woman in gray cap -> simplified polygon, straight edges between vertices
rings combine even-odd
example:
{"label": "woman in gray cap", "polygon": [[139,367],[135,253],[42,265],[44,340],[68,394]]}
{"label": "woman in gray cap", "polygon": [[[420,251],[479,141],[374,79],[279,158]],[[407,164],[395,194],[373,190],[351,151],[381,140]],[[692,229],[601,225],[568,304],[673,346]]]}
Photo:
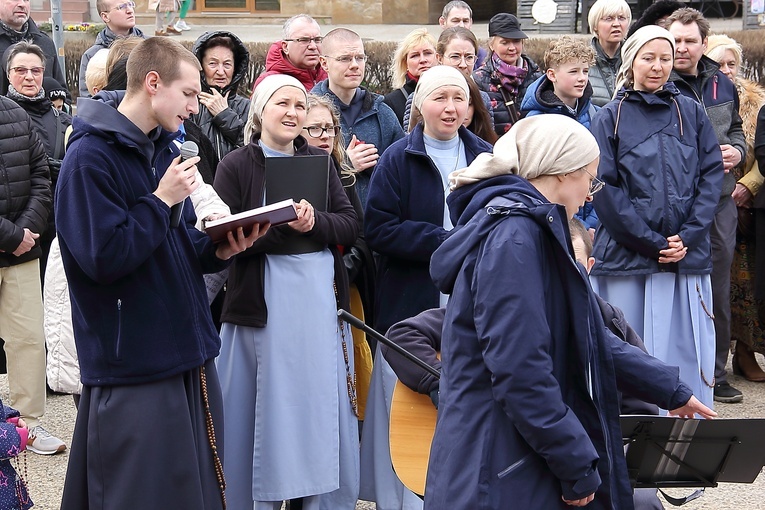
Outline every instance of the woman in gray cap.
{"label": "woman in gray cap", "polygon": [[528,86],[542,75],[538,65],[523,53],[523,41],[529,37],[521,30],[520,22],[514,15],[506,13],[498,13],[489,21],[489,47],[491,53],[482,66],[475,71],[473,76],[478,87],[489,94],[494,115],[495,130],[500,137],[519,119],[520,104]]}

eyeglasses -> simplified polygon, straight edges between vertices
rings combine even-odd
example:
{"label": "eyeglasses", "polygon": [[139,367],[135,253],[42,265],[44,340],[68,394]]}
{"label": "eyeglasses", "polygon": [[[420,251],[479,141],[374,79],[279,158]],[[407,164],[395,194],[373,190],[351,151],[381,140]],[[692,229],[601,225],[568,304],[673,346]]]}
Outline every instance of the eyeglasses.
{"label": "eyeglasses", "polygon": [[111,9],[112,10],[117,10],[124,11],[128,9],[128,8],[133,9],[136,7],[136,3],[132,1],[128,1],[130,2],[126,2],[119,4]]}
{"label": "eyeglasses", "polygon": [[588,193],[588,197],[592,197],[604,187],[605,183],[597,177],[592,175],[586,168],[582,168],[592,179]]}
{"label": "eyeglasses", "polygon": [[610,24],[617,20],[618,20],[619,23],[624,23],[627,21],[627,17],[623,15],[620,15],[616,16],[612,16],[602,17],[600,20]]}
{"label": "eyeglasses", "polygon": [[338,57],[331,56],[327,55],[322,55],[326,58],[331,58],[342,64],[346,65],[350,65],[352,61],[356,61],[358,64],[362,64],[368,61],[369,57],[368,55],[342,55]]}
{"label": "eyeglasses", "polygon": [[317,45],[321,43],[323,39],[322,35],[315,37],[303,37],[292,39],[283,39],[284,41],[289,42],[296,42],[302,45],[308,45],[312,42]]}
{"label": "eyeglasses", "polygon": [[339,135],[341,130],[340,126],[335,125],[327,127],[313,126],[303,127],[304,130],[307,130],[308,134],[313,138],[320,138],[324,135],[325,131],[329,137],[335,137]]}
{"label": "eyeglasses", "polygon": [[459,65],[463,60],[468,65],[472,65],[476,59],[476,55],[472,54],[460,54],[454,53],[456,54],[451,54],[446,57],[452,65]]}
{"label": "eyeglasses", "polygon": [[42,75],[44,71],[45,67],[35,67],[29,68],[20,66],[11,68],[13,72],[21,76],[26,76],[30,71],[33,77],[38,77]]}

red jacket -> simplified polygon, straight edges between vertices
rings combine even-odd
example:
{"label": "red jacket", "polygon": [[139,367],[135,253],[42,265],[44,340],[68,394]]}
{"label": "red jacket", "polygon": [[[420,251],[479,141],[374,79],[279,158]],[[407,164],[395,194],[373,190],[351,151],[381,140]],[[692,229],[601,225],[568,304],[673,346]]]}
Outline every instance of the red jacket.
{"label": "red jacket", "polygon": [[310,92],[313,87],[319,82],[327,79],[327,73],[318,65],[313,69],[305,69],[294,66],[285,56],[281,49],[282,41],[277,41],[271,45],[267,54],[266,61],[266,72],[262,73],[257,79],[255,83],[255,87],[266,77],[275,74],[286,74],[294,77],[302,83],[306,90]]}

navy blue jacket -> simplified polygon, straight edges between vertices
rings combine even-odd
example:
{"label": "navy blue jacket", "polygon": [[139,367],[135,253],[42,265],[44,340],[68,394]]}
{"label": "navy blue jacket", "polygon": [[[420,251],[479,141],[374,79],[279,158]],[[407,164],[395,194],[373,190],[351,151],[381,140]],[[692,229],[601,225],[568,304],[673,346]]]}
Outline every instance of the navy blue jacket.
{"label": "navy blue jacket", "polygon": [[597,110],[590,100],[593,92],[592,88],[588,81],[585,88],[583,97],[579,100],[575,116],[555,93],[552,82],[544,74],[528,87],[521,103],[521,112],[523,116],[528,117],[536,115],[549,113],[565,115],[572,118],[585,127],[589,129],[592,117]]}
{"label": "navy blue jacket", "polygon": [[669,367],[608,332],[582,266],[574,261],[565,208],[549,202],[526,181],[512,174],[488,179],[454,191],[447,200],[459,228],[432,256],[431,273],[440,291],[450,293],[443,332],[439,414],[428,469],[425,509],[485,510],[508,507],[551,510],[571,508],[560,498],[577,499],[596,493],[590,509],[633,509],[632,494],[623,453],[619,417],[618,389],[671,409],[685,404],[692,393],[679,379],[678,367]]}
{"label": "navy blue jacket", "polygon": [[[423,127],[420,123],[404,138],[394,143],[380,158],[370,183],[368,200],[365,210],[365,235],[368,245],[379,254],[375,324],[378,330],[385,331],[395,323],[427,309],[439,306],[439,293],[430,278],[429,267],[431,255],[450,234],[443,228],[444,210],[444,186],[441,174],[426,152],[423,136]],[[467,164],[471,163],[479,153],[492,152],[492,146],[461,126],[458,133],[463,142]]]}
{"label": "navy blue jacket", "polygon": [[201,365],[219,354],[220,340],[211,318],[202,273],[223,270],[229,264],[215,257],[215,248],[207,235],[193,228],[196,220],[190,200],[186,200],[183,220],[179,228],[169,228],[170,208],[152,193],[178,150],[172,142],[176,135],[157,128],[147,136],[116,109],[125,92],[101,92],[92,99],[81,99],[78,103],[78,113],[59,177],[55,205],[62,258],[70,289],[73,325],[83,384],[94,386],[135,384],[162,379]]}
{"label": "navy blue jacket", "polygon": [[[711,274],[710,241],[709,232],[719,198],[723,175],[723,167],[718,141],[703,108],[694,101],[682,95],[672,83],[667,83],[664,89],[655,94],[622,89],[614,100],[601,109],[595,116],[591,129],[601,150],[598,174],[605,186],[594,198],[593,202],[601,224],[596,233],[593,256],[597,259],[591,274],[596,276],[611,275],[648,274],[669,271],[685,274]],[[679,234],[689,252],[679,263],[658,264],[659,252],[668,246],[667,237]]]}

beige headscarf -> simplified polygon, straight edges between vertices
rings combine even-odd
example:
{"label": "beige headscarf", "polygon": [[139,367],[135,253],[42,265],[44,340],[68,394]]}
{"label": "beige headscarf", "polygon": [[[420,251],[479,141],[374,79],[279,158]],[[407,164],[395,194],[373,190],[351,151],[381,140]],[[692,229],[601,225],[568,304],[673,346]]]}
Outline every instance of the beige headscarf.
{"label": "beige headscarf", "polygon": [[423,72],[419,79],[414,92],[413,101],[414,106],[421,111],[424,100],[439,88],[446,86],[456,86],[462,89],[467,99],[470,95],[468,85],[465,77],[461,72],[454,68],[446,65],[437,65]]}
{"label": "beige headscarf", "polygon": [[250,141],[255,130],[254,118],[257,118],[259,123],[265,107],[268,101],[274,94],[279,89],[286,86],[291,86],[297,88],[307,97],[307,93],[302,83],[292,76],[284,74],[276,74],[265,77],[254,90],[251,100],[250,108],[244,134],[246,143]]}
{"label": "beige headscarf", "polygon": [[572,118],[557,114],[543,114],[522,119],[513,125],[511,129],[496,142],[493,153],[482,153],[466,168],[453,171],[449,177],[451,190],[491,177],[500,175],[515,174],[530,180],[543,175],[560,175],[582,168],[596,159],[600,153],[596,140],[588,130]]}
{"label": "beige headscarf", "polygon": [[628,73],[631,69],[638,52],[643,46],[652,40],[662,38],[670,42],[673,59],[675,54],[675,40],[671,33],[667,30],[661,27],[654,25],[648,25],[639,29],[625,41],[622,47],[622,64],[617,74],[614,96],[624,87],[628,85]]}

